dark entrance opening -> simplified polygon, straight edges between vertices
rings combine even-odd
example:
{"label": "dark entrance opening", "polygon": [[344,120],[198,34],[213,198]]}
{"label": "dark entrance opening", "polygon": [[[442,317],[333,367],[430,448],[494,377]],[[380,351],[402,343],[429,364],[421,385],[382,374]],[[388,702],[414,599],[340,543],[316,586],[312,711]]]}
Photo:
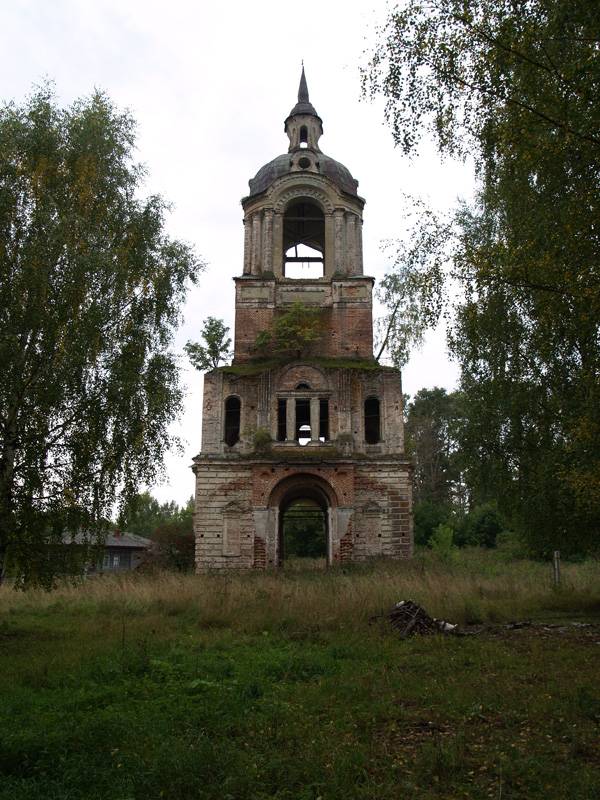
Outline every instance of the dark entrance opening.
{"label": "dark entrance opening", "polygon": [[315,499],[308,497],[299,497],[280,509],[280,563],[293,559],[304,559],[319,560],[313,565],[325,567],[327,559],[327,512]]}
{"label": "dark entrance opening", "polygon": [[269,501],[269,507],[277,509],[278,522],[276,564],[303,568],[324,567],[331,563],[332,551],[330,523],[333,518],[330,513],[338,507],[337,496],[332,486],[320,476],[307,473],[296,473],[285,478],[272,490]]}

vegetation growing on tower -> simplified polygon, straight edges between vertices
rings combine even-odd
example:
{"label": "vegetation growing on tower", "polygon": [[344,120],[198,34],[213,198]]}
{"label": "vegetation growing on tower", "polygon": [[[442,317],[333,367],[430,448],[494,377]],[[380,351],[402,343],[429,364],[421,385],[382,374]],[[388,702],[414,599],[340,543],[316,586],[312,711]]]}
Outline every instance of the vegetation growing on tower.
{"label": "vegetation growing on tower", "polygon": [[276,316],[270,328],[259,333],[256,338],[255,347],[257,353],[263,356],[270,355],[285,357],[306,355],[313,351],[324,331],[325,325],[323,308],[309,306],[301,302],[294,302],[289,308]]}

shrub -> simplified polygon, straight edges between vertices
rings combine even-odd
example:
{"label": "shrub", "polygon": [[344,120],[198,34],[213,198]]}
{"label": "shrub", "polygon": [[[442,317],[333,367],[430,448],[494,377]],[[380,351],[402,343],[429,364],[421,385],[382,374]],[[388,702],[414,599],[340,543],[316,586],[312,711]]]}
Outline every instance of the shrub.
{"label": "shrub", "polygon": [[458,549],[454,543],[454,530],[450,525],[440,524],[435,530],[429,540],[429,547],[434,553],[444,560],[448,561],[454,559],[458,551]]}
{"label": "shrub", "polygon": [[152,537],[156,545],[155,554],[152,560],[157,567],[176,570],[182,572],[189,572],[193,570],[195,559],[195,539],[193,531],[193,524],[191,519],[176,519],[163,523],[156,528]]}
{"label": "shrub", "polygon": [[258,453],[265,453],[270,450],[272,439],[270,432],[264,428],[258,428],[254,434],[253,439],[254,450]]}
{"label": "shrub", "polygon": [[311,351],[313,347],[321,338],[323,331],[323,318],[322,309],[308,306],[299,302],[291,304],[288,310],[276,317],[270,328],[259,332],[255,341],[255,350],[262,355],[290,356],[294,355],[299,356]]}
{"label": "shrub", "polygon": [[514,560],[527,558],[528,554],[528,549],[522,537],[517,532],[505,530],[499,533],[496,537],[496,546],[499,556],[505,560]]}
{"label": "shrub", "polygon": [[477,506],[462,519],[456,534],[456,543],[460,546],[479,546],[491,548],[495,546],[497,536],[505,530],[506,526],[504,519],[499,512],[495,503],[485,503]]}
{"label": "shrub", "polygon": [[447,524],[451,517],[451,510],[445,505],[429,501],[423,501],[415,505],[414,512],[414,534],[415,544],[420,545],[428,545],[431,537],[433,533],[439,525]]}

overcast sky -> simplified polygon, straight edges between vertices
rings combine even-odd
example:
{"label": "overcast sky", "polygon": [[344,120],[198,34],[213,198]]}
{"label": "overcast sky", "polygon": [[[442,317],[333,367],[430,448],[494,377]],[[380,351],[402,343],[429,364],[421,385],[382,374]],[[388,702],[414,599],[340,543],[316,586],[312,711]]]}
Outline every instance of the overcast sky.
{"label": "overcast sky", "polygon": [[[439,209],[451,207],[458,197],[468,197],[473,186],[470,171],[464,165],[440,162],[433,148],[423,145],[422,154],[411,162],[395,149],[390,131],[383,124],[382,105],[361,101],[359,68],[385,14],[386,3],[330,0],[316,4],[233,0],[222,2],[199,0],[0,0],[0,98],[21,101],[44,77],[54,80],[59,99],[66,104],[101,87],[118,106],[130,109],[138,124],[138,158],[148,169],[147,191],[162,193],[174,206],[168,225],[170,234],[190,242],[208,265],[198,287],[191,291],[175,345],[179,353],[187,339],[198,339],[202,321],[209,315],[224,318],[233,329],[234,276],[241,274],[243,237],[241,199],[248,191],[248,181],[262,165],[288,149],[283,123],[296,101],[301,62],[304,58],[311,101],[324,122],[323,151],[345,164],[359,181],[359,194],[366,198],[363,233],[365,272],[380,280],[390,262],[380,244],[403,233],[402,192],[424,197]],[[202,379],[181,359],[187,393],[185,414],[174,427],[184,442],[184,453],[168,456],[166,482],[151,489],[160,500],[173,499],[183,504],[194,490],[190,462],[200,448]],[[403,370],[403,390],[411,395],[424,386],[454,387],[457,371],[447,358],[442,334],[437,332]]]}

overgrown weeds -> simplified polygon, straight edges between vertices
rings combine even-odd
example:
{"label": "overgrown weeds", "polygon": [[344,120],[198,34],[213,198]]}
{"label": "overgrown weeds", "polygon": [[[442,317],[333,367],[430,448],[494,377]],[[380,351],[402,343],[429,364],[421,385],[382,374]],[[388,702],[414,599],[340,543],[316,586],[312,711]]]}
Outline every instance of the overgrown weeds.
{"label": "overgrown weeds", "polygon": [[188,576],[168,573],[100,578],[49,593],[0,591],[0,800],[116,800],[188,800],[192,797],[204,800],[337,800],[341,797],[363,800],[505,797],[514,800],[594,798],[600,795],[599,708],[595,657],[598,628],[568,628],[561,634],[525,627],[493,636],[400,638],[369,624],[369,617],[410,596],[433,614],[459,622],[553,615],[594,615],[600,590],[596,564],[565,565],[561,590],[553,589],[550,565],[522,562],[506,565],[489,553],[470,551],[449,563],[425,552],[409,563],[376,563],[326,571],[294,564],[279,573]]}
{"label": "overgrown weeds", "polygon": [[426,551],[409,562],[378,562],[320,571],[310,559],[304,568],[297,561],[280,572],[189,575],[165,572],[149,575],[126,574],[91,579],[78,586],[66,585],[51,593],[40,591],[17,593],[4,586],[0,591],[0,609],[6,614],[28,611],[40,614],[54,614],[65,611],[71,614],[109,617],[118,614],[131,621],[138,616],[158,614],[162,617],[184,616],[202,628],[227,628],[248,633],[269,629],[316,627],[321,630],[356,629],[366,625],[370,616],[384,611],[401,599],[414,599],[435,616],[461,623],[509,621],[518,618],[560,613],[584,615],[596,613],[600,608],[600,575],[597,561],[563,565],[561,588],[553,588],[550,564],[529,561],[506,562],[496,558],[492,551],[466,550],[451,562]]}

